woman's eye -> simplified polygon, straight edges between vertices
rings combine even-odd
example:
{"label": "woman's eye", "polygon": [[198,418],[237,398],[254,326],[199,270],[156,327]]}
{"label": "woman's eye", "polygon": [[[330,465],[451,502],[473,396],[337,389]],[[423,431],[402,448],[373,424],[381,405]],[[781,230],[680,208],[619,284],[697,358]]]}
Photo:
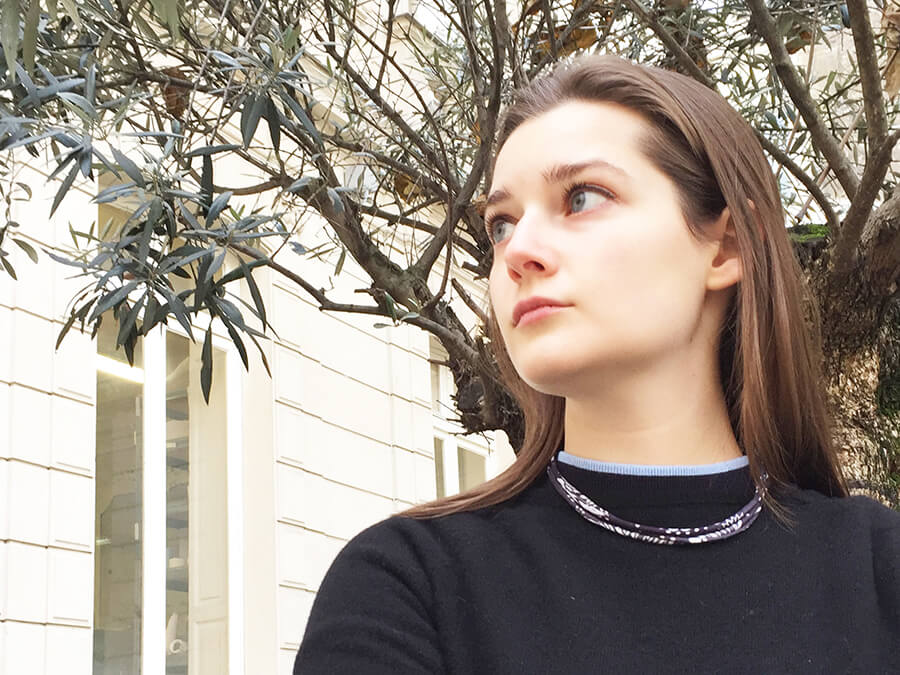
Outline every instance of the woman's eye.
{"label": "woman's eye", "polygon": [[597,205],[609,197],[595,190],[584,188],[575,188],[569,195],[569,204],[572,212],[578,212],[584,209],[589,209]]}
{"label": "woman's eye", "polygon": [[488,224],[487,229],[489,236],[493,244],[500,243],[496,238],[497,231],[503,228],[503,226],[509,224],[503,217],[498,217],[491,220]]}
{"label": "woman's eye", "polygon": [[[611,193],[599,187],[577,185],[566,191],[565,198],[570,213],[577,213],[583,210],[589,210],[601,205],[605,201],[616,199]],[[512,226],[508,218],[502,215],[487,218],[485,226],[492,244],[496,245],[502,242],[506,237],[501,234],[501,230],[506,226]]]}

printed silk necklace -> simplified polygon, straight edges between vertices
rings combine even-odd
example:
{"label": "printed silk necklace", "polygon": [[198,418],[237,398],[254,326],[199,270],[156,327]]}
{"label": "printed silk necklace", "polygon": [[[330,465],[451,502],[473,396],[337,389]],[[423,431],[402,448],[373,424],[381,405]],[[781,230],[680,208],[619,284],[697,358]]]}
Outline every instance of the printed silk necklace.
{"label": "printed silk necklace", "polygon": [[[552,484],[564,499],[582,516],[588,521],[620,535],[651,543],[668,545],[689,544],[698,544],[730,538],[750,527],[762,510],[762,497],[766,490],[761,491],[757,485],[754,496],[745,506],[731,516],[714,524],[698,527],[659,527],[639,524],[619,518],[600,507],[579,491],[561,475],[558,469],[555,453],[547,468]],[[762,477],[765,486],[769,474],[763,472]]]}

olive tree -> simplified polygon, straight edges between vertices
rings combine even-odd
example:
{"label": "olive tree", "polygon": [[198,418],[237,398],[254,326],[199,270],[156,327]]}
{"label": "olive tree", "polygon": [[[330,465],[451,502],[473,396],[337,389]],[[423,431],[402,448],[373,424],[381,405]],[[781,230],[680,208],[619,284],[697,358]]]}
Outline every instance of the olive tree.
{"label": "olive tree", "polygon": [[[202,314],[222,323],[247,366],[249,341],[258,347],[274,328],[253,274],[263,267],[292,281],[324,311],[366,314],[416,326],[441,340],[455,379],[458,422],[470,433],[503,428],[516,449],[523,438],[521,412],[500,383],[482,328],[465,326],[448,302],[454,293],[485,323],[483,299],[470,297],[451,270],[483,280],[493,261],[481,214],[498,116],[511,91],[579,53],[601,51],[680,71],[721,92],[754,128],[775,169],[787,208],[789,233],[821,309],[829,393],[855,487],[897,504],[900,482],[900,362],[897,282],[900,275],[900,190],[891,156],[898,139],[896,95],[900,86],[900,6],[892,1],[870,10],[865,3],[791,0],[703,2],[684,0],[528,0],[522,5],[493,0],[347,0],[2,0],[0,78],[0,188],[8,206],[0,227],[0,273],[17,274],[9,253],[16,246],[32,256],[49,255],[88,282],[74,299],[60,341],[74,324],[95,334],[102,321],[116,322],[118,341],[130,358],[138,341],[158,324],[175,320],[207,347],[201,377],[205,393],[211,384],[210,334],[194,336],[191,320]],[[9,219],[12,201],[31,197],[32,186],[19,178],[23,162],[46,164],[56,190],[50,213],[62,206],[76,180],[97,180],[96,203],[115,203],[128,214],[120,223],[93,223],[89,215],[76,214],[70,254],[38,247],[26,224]],[[337,276],[348,254],[371,280],[367,302],[343,304],[298,272],[297,259],[333,255]],[[327,233],[329,245],[307,248],[297,232],[310,221]],[[251,185],[229,185],[225,163],[259,179]],[[842,66],[831,67],[841,44],[852,45]],[[247,284],[249,302],[233,291],[236,282]],[[237,201],[254,197],[252,211]],[[441,263],[439,282],[428,280]],[[392,253],[400,241],[405,260]]]}

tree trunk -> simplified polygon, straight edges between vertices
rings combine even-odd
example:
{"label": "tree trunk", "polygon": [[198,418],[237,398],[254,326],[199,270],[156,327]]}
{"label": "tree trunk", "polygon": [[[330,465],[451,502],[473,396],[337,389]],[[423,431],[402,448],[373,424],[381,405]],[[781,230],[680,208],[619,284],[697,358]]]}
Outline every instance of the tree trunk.
{"label": "tree trunk", "polygon": [[836,283],[829,274],[828,248],[819,244],[818,252],[804,245],[798,253],[819,302],[822,322],[824,369],[828,402],[835,422],[834,435],[853,494],[864,494],[895,508],[900,508],[900,364],[900,304],[896,297],[887,300],[868,276],[869,265],[861,262],[848,279]]}

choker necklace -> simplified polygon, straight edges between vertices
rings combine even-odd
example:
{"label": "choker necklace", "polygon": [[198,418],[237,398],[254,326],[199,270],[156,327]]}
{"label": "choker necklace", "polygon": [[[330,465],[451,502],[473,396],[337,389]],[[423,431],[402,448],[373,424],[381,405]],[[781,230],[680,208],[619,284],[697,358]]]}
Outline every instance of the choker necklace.
{"label": "choker necklace", "polygon": [[[670,545],[705,543],[729,538],[749,528],[762,510],[762,497],[766,490],[761,491],[757,485],[754,496],[745,506],[731,516],[714,524],[698,527],[659,527],[639,524],[619,518],[600,507],[579,491],[560,474],[557,464],[556,454],[553,455],[547,468],[552,484],[564,499],[585,519],[614,533],[650,543]],[[762,478],[765,486],[769,474],[763,473]]]}

